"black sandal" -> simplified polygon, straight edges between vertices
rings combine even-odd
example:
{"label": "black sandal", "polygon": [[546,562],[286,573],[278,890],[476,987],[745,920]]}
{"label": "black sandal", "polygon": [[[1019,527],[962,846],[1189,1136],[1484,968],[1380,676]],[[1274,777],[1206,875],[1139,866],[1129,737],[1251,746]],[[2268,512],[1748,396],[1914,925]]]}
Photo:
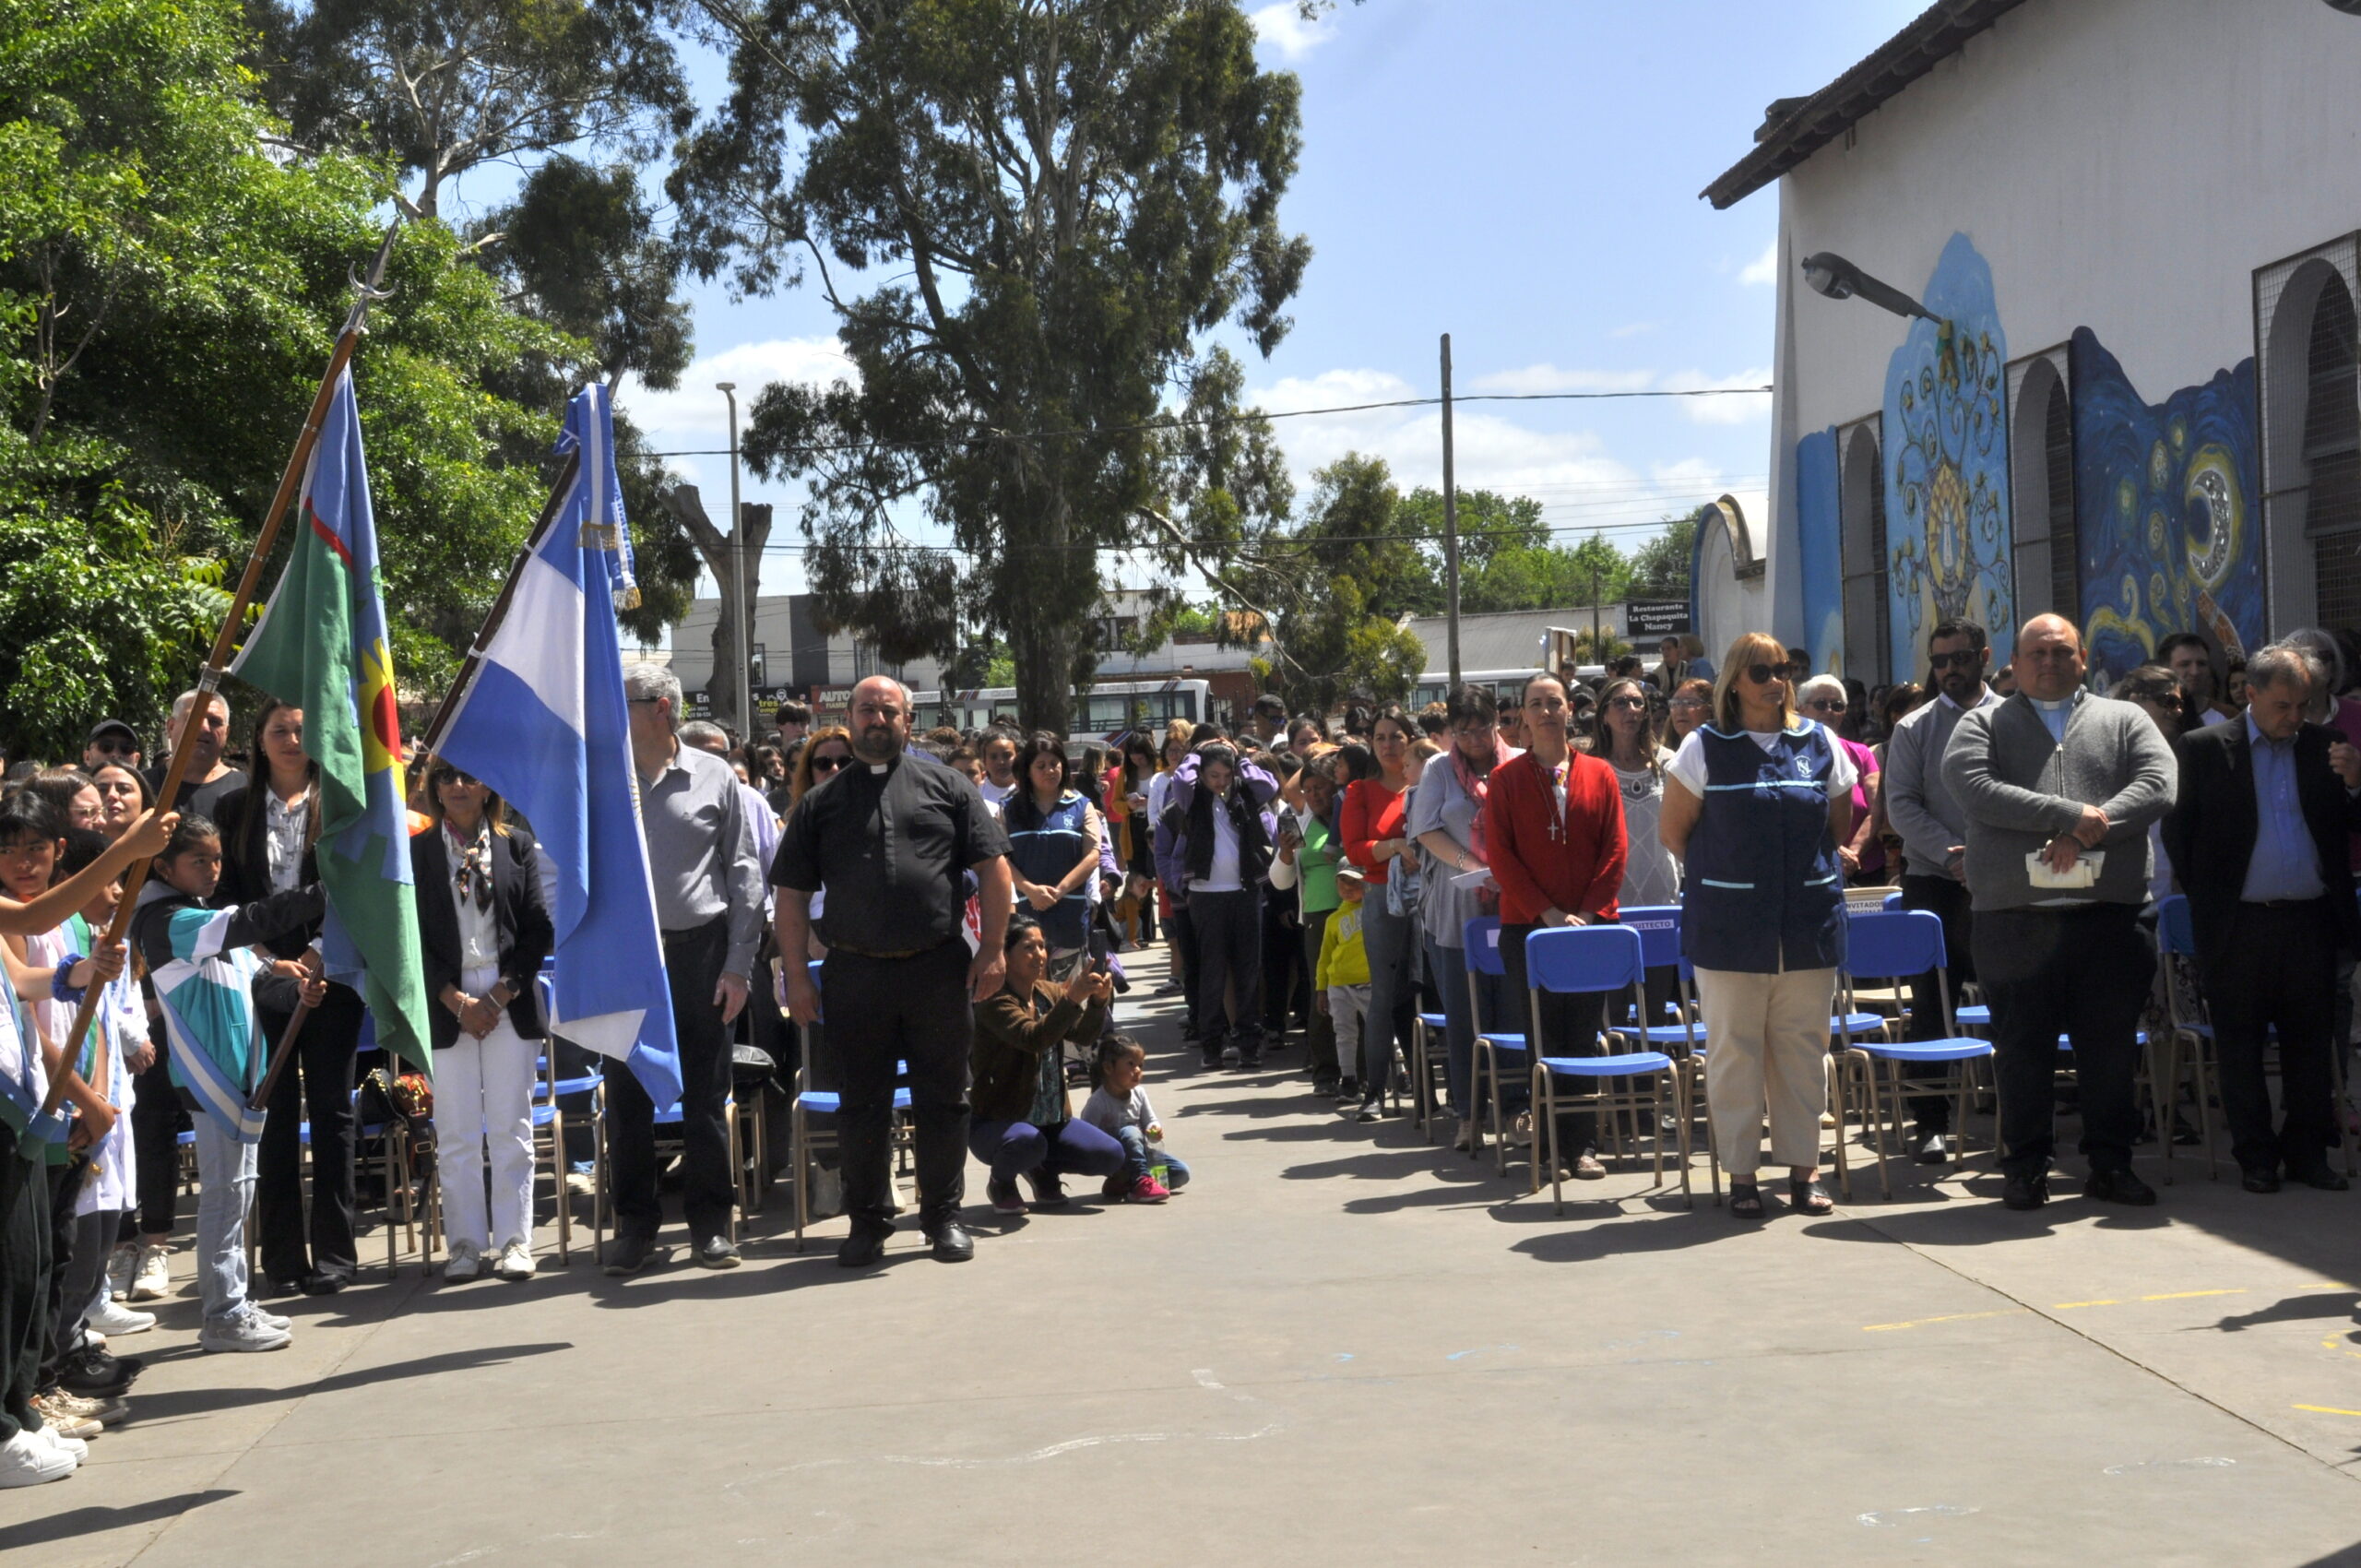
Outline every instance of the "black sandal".
{"label": "black sandal", "polygon": [[1743,1183],[1733,1178],[1730,1188],[1729,1211],[1735,1218],[1762,1218],[1765,1212],[1758,1183],[1750,1181]]}
{"label": "black sandal", "polygon": [[1833,1198],[1818,1178],[1806,1179],[1790,1176],[1789,1181],[1790,1204],[1797,1211],[1813,1215],[1825,1215],[1832,1212],[1835,1206]]}

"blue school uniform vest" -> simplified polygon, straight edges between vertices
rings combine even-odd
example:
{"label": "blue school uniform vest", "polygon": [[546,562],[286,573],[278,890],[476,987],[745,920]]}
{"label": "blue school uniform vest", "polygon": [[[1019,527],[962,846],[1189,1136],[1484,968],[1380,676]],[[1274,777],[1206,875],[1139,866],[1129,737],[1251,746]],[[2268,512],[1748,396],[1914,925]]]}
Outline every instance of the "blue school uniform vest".
{"label": "blue school uniform vest", "polygon": [[1683,954],[1697,968],[1759,973],[1832,968],[1843,962],[1845,935],[1841,863],[1828,828],[1828,782],[1833,768],[1833,743],[1821,725],[1808,724],[1784,733],[1769,753],[1743,731],[1730,735],[1707,725],[1698,732],[1708,770],[1703,809],[1687,845],[1681,938]]}
{"label": "blue school uniform vest", "polygon": [[[1014,798],[1003,810],[1013,869],[1026,880],[1053,887],[1072,871],[1087,843],[1086,821],[1087,802],[1078,792],[1069,791],[1036,826],[1018,828],[1011,819]],[[1046,911],[1031,911],[1029,904],[1020,903],[1042,926],[1045,938],[1053,950],[1073,950],[1084,945],[1087,936],[1090,905],[1086,884]]]}

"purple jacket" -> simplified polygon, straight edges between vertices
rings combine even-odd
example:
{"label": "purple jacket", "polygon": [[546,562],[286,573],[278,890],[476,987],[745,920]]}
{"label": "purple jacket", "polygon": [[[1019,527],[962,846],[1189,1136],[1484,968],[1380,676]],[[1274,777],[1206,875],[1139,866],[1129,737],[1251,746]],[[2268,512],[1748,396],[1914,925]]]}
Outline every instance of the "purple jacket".
{"label": "purple jacket", "polygon": [[[1153,852],[1159,879],[1170,895],[1185,897],[1187,890],[1187,828],[1201,758],[1192,752],[1174,769],[1168,790],[1166,810],[1155,827]],[[1259,766],[1240,761],[1234,788],[1244,789],[1251,802],[1259,808],[1265,842],[1276,843],[1276,820],[1268,807],[1280,792],[1277,781]]]}

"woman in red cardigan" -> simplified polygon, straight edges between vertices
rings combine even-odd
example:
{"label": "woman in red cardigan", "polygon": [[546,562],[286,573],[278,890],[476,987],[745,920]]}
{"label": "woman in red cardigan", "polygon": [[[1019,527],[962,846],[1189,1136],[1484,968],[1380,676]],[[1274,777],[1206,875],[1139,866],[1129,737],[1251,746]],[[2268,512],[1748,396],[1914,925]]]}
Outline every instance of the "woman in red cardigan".
{"label": "woman in red cardigan", "polygon": [[[1510,997],[1522,999],[1528,991],[1525,940],[1536,929],[1614,921],[1627,853],[1620,790],[1613,769],[1600,758],[1572,750],[1568,737],[1571,709],[1564,683],[1545,673],[1526,683],[1523,709],[1526,754],[1496,769],[1491,778],[1487,821],[1489,868],[1501,889],[1501,950]],[[1596,1054],[1607,999],[1602,993],[1545,993],[1540,1002],[1544,1053],[1555,1056]],[[1596,1154],[1596,1116],[1581,1112],[1561,1125],[1560,1146],[1578,1150],[1571,1170],[1579,1179],[1597,1179],[1606,1173]]]}
{"label": "woman in red cardigan", "polygon": [[1365,873],[1363,932],[1370,970],[1370,994],[1363,1020],[1359,1074],[1359,1121],[1376,1121],[1390,1075],[1397,1039],[1408,1048],[1412,968],[1418,915],[1415,907],[1398,914],[1392,911],[1386,887],[1393,862],[1414,851],[1406,823],[1406,794],[1412,727],[1400,706],[1389,704],[1379,709],[1370,729],[1377,766],[1375,775],[1351,782],[1345,793],[1340,822],[1347,858]]}

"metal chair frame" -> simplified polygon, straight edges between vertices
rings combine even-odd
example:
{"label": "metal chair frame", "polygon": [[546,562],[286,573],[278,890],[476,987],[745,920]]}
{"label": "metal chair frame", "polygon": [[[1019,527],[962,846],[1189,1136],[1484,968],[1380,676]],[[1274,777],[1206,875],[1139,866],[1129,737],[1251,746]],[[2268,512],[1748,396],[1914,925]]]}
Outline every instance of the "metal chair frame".
{"label": "metal chair frame", "polygon": [[[1849,1199],[1850,1183],[1841,1158],[1845,1139],[1844,1122],[1857,1084],[1864,1099],[1863,1120],[1871,1130],[1883,1196],[1890,1202],[1893,1195],[1886,1148],[1886,1122],[1899,1123],[1908,1094],[1943,1094],[1954,1099],[1952,1146],[1947,1164],[1955,1174],[1964,1162],[1962,1146],[1975,1063],[1991,1062],[1995,1050],[1989,1041],[1960,1035],[1952,1016],[1941,920],[1930,911],[1892,909],[1848,910],[1848,957],[1839,968],[1839,1028],[1842,1041],[1841,1066],[1838,1073],[1840,1177]],[[1944,1033],[1936,1040],[1906,1042],[1893,1041],[1890,1024],[1871,1043],[1857,1043],[1852,1034],[1857,971],[1851,954],[1855,936],[1866,927],[1873,932],[1894,921],[1909,923],[1892,929],[1932,932],[1922,939],[1931,949],[1932,963],[1907,973],[1935,972]],[[1937,1079],[1904,1073],[1904,1062],[1940,1063],[1959,1069]],[[1897,977],[1872,972],[1870,978],[1897,982]]]}
{"label": "metal chair frame", "polygon": [[[1530,1069],[1535,1133],[1532,1192],[1539,1192],[1541,1168],[1538,1157],[1546,1121],[1551,1190],[1555,1213],[1564,1213],[1556,1081],[1561,1077],[1587,1079],[1599,1087],[1579,1098],[1594,1102],[1612,1130],[1615,1158],[1625,1156],[1622,1116],[1648,1112],[1655,1184],[1664,1186],[1664,1084],[1672,1081],[1679,1134],[1680,1186],[1685,1201],[1692,1207],[1687,1070],[1664,1051],[1642,1051],[1572,1058],[1545,1056],[1536,1046]],[[1635,1017],[1645,1016],[1643,946],[1639,932],[1622,925],[1602,924],[1535,931],[1527,938],[1529,1043],[1543,1040],[1541,998],[1544,992],[1619,992],[1628,986],[1635,1002]],[[1622,971],[1605,987],[1572,987],[1554,982],[1549,971],[1557,953],[1612,944],[1624,950],[1607,968]],[[1635,1087],[1611,1087],[1610,1083],[1644,1077],[1650,1086],[1644,1097]],[[1630,1044],[1629,1035],[1610,1028],[1602,1032],[1608,1040]]]}

